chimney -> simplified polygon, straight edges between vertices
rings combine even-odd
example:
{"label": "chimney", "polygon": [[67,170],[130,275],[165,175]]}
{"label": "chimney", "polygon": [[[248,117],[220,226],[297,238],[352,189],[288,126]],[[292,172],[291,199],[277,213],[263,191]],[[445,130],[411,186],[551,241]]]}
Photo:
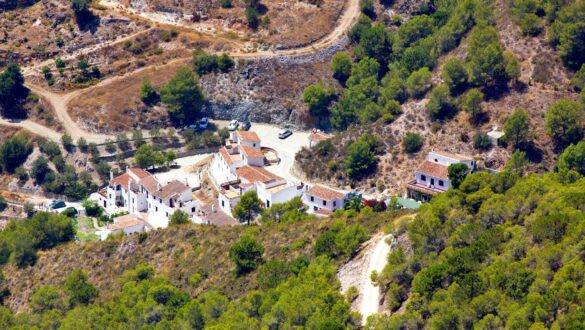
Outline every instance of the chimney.
{"label": "chimney", "polygon": [[214,213],[215,213],[215,206],[213,203],[211,206],[211,212]]}
{"label": "chimney", "polygon": [[161,186],[159,182],[157,182],[157,190],[160,191],[161,191]]}
{"label": "chimney", "polygon": [[111,169],[109,173],[110,177],[110,180],[113,180],[114,177],[113,172]]}

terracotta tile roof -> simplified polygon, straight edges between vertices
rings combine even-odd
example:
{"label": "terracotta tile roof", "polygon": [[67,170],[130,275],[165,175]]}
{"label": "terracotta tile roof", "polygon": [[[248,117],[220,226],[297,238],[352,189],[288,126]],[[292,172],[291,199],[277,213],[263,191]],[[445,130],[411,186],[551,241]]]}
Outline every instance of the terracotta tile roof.
{"label": "terracotta tile roof", "polygon": [[236,131],[236,133],[241,141],[252,142],[259,142],[261,141],[256,132],[252,131]]}
{"label": "terracotta tile roof", "polygon": [[140,181],[141,183],[144,179],[153,178],[151,174],[140,168],[131,168],[126,172],[116,177],[110,181],[110,185],[120,185],[127,189],[128,189],[128,181],[130,180],[131,184],[134,185]]}
{"label": "terracotta tile roof", "polygon": [[130,215],[126,215],[115,218],[115,223],[108,224],[107,227],[110,230],[118,230],[138,225],[146,225],[145,221],[141,218],[135,215],[134,215],[128,214]]}
{"label": "terracotta tile roof", "polygon": [[448,166],[440,164],[427,160],[425,160],[417,170],[419,172],[438,178],[444,179],[448,179]]}
{"label": "terracotta tile roof", "polygon": [[314,132],[309,135],[309,139],[312,141],[319,142],[331,139],[332,137],[333,139],[333,135],[319,131],[318,132]]}
{"label": "terracotta tile roof", "polygon": [[227,150],[225,147],[223,147],[219,149],[219,151],[220,155],[228,165],[231,165],[236,161],[240,160],[240,155],[231,155]]}
{"label": "terracotta tile roof", "polygon": [[473,158],[472,157],[459,154],[453,153],[446,151],[432,151],[436,154],[446,157],[454,159],[461,161],[466,161],[473,160]]}
{"label": "terracotta tile roof", "polygon": [[158,188],[159,183],[157,179],[153,176],[149,177],[148,177],[141,180],[140,183],[149,193],[153,194]]}
{"label": "terracotta tile roof", "polygon": [[281,180],[282,178],[260,167],[246,165],[235,170],[235,174],[239,177],[249,182],[264,182],[264,183],[275,180]]}
{"label": "terracotta tile roof", "polygon": [[153,195],[157,197],[162,199],[166,199],[170,197],[172,197],[181,193],[190,188],[182,182],[176,180],[169,182],[166,186],[162,186],[160,190],[150,191]]}
{"label": "terracotta tile roof", "polygon": [[[199,217],[217,226],[222,226],[239,225],[238,221],[224,212],[219,208],[219,203],[216,199],[213,203],[207,204],[201,207],[201,211],[205,214]],[[213,206],[213,212],[212,209],[212,204]]]}
{"label": "terracotta tile roof", "polygon": [[108,197],[107,194],[106,190],[104,189],[102,189],[98,191],[98,195],[99,194],[104,197]]}
{"label": "terracotta tile roof", "polygon": [[332,189],[321,185],[314,185],[314,186],[310,188],[307,192],[308,195],[314,196],[319,198],[323,200],[331,201],[334,199],[341,199],[345,197],[345,194],[341,192]]}
{"label": "terracotta tile roof", "polygon": [[239,147],[242,153],[246,154],[248,157],[253,158],[262,158],[264,157],[263,153],[259,150],[252,147],[245,145],[243,145]]}

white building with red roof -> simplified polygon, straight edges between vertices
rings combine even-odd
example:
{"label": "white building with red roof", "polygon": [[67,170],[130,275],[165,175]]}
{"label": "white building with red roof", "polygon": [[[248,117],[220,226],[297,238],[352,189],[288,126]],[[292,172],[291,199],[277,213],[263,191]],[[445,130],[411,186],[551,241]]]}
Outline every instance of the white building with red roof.
{"label": "white building with red roof", "polygon": [[239,201],[242,194],[252,190],[256,191],[259,198],[262,202],[263,206],[267,208],[276,203],[284,203],[297,196],[301,196],[304,190],[303,185],[291,182],[272,173],[264,168],[266,161],[261,149],[261,142],[256,133],[249,131],[234,131],[226,143],[214,156],[209,168],[209,176],[219,191],[218,204],[218,209],[229,215],[234,207]]}
{"label": "white building with red roof", "polygon": [[315,129],[314,128],[308,138],[309,140],[309,148],[313,147],[319,143],[333,138],[333,135],[331,134],[326,133],[320,130]]}
{"label": "white building with red roof", "polygon": [[448,169],[451,164],[465,164],[471,173],[475,168],[476,162],[472,157],[444,151],[433,151],[428,154],[427,159],[421,164],[415,172],[415,179],[407,184],[407,197],[417,200],[424,201],[428,201],[434,194],[447,191],[451,186],[451,182],[448,175]]}
{"label": "white building with red roof", "polygon": [[307,211],[320,215],[327,215],[339,208],[344,208],[347,194],[346,192],[338,191],[322,185],[314,185],[303,194],[303,202],[309,207]]}
{"label": "white building with red roof", "polygon": [[129,168],[122,174],[116,177],[111,174],[111,178],[107,187],[99,193],[98,202],[109,214],[125,211],[133,215],[137,215],[145,219],[151,226],[156,228],[167,226],[169,217],[177,210],[181,210],[190,215],[196,213],[200,202],[192,197],[192,190],[187,184],[177,180],[171,181],[165,184],[160,183],[155,177],[143,169],[137,168]]}

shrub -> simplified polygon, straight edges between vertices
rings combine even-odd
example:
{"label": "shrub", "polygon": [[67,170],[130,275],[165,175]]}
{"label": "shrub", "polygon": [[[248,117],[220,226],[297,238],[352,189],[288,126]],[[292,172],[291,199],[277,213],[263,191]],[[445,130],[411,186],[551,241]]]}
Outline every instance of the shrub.
{"label": "shrub", "polygon": [[257,9],[253,7],[249,7],[245,9],[245,14],[248,24],[248,26],[253,29],[257,28],[259,24],[259,17],[260,15]]}
{"label": "shrub", "polygon": [[99,291],[92,284],[88,282],[88,277],[86,273],[82,270],[78,269],[69,274],[66,279],[65,288],[67,293],[69,297],[69,301],[70,305],[74,306],[79,305],[87,305],[93,302],[94,299],[99,295]]}
{"label": "shrub", "polygon": [[421,135],[417,133],[409,132],[410,133],[406,133],[402,141],[402,146],[405,152],[412,154],[417,152],[420,151],[423,145],[423,139]]}
{"label": "shrub", "polygon": [[264,247],[251,236],[246,234],[229,249],[229,256],[236,266],[236,274],[244,274],[249,272],[255,270],[262,261],[262,256],[264,252]]}
{"label": "shrub", "polygon": [[478,132],[474,135],[473,140],[473,145],[475,149],[481,151],[485,151],[490,149],[492,145],[491,141],[487,133],[483,132]]}

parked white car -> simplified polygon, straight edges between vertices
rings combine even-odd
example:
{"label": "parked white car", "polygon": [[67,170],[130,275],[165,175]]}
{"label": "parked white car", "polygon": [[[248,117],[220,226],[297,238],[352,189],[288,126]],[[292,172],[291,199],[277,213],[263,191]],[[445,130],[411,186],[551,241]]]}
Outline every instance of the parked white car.
{"label": "parked white car", "polygon": [[228,126],[228,130],[232,131],[236,130],[239,126],[239,121],[237,120],[234,120],[230,121],[230,122]]}

